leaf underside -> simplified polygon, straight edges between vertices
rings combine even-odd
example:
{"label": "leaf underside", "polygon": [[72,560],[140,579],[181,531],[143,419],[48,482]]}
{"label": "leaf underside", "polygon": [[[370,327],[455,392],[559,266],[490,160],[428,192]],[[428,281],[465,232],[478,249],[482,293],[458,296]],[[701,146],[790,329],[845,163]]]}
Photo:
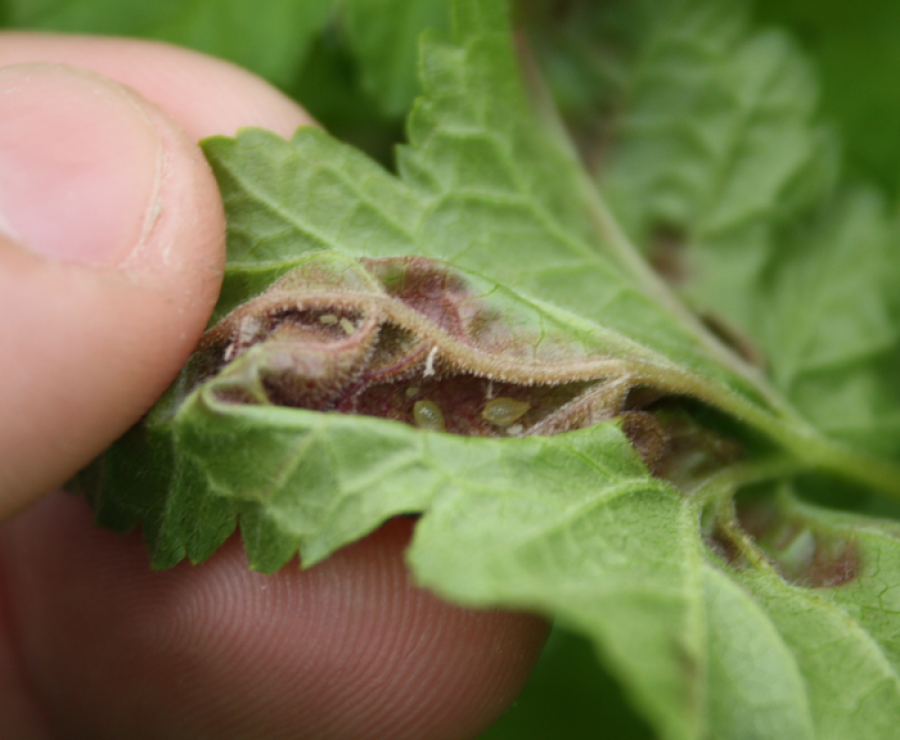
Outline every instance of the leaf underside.
{"label": "leaf underside", "polygon": [[[535,115],[523,86],[502,2],[457,0],[452,37],[426,34],[421,51],[421,88],[393,174],[317,129],[301,129],[290,142],[254,129],[204,142],[228,211],[229,261],[221,300],[198,351],[157,407],[83,476],[101,523],[119,530],[142,526],[156,567],[206,559],[239,526],[252,568],[273,572],[298,555],[306,568],[399,514],[420,514],[408,559],[419,582],[461,605],[535,610],[585,635],[660,738],[893,738],[900,716],[900,648],[895,638],[900,531],[892,522],[820,509],[796,496],[795,476],[831,469],[853,478],[868,456],[900,448],[898,405],[883,402],[896,345],[896,315],[888,297],[894,236],[878,194],[866,187],[844,188],[837,178],[831,138],[814,120],[815,96],[809,70],[785,36],[752,32],[739,8],[715,0],[673,0],[637,16],[635,41],[619,65],[620,86],[607,96],[617,122],[591,175],[561,130]],[[763,355],[766,372],[728,350],[706,326],[730,325]],[[636,257],[673,246],[681,277],[669,288]],[[384,78],[369,83],[397,107],[409,90]]]}

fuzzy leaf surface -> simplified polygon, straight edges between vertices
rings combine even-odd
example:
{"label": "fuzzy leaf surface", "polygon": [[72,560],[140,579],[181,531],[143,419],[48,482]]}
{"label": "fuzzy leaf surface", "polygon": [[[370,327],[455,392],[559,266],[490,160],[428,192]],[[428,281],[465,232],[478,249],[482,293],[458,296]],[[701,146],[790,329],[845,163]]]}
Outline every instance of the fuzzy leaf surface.
{"label": "fuzzy leaf surface", "polygon": [[[641,220],[637,200],[698,225],[698,254],[727,279],[733,307],[752,307],[770,273],[740,268],[716,239],[747,241],[750,263],[782,263],[820,304],[819,314],[848,321],[837,357],[818,325],[769,326],[772,344],[801,344],[773,373],[792,394],[813,375],[884,356],[893,338],[877,300],[846,313],[850,293],[833,295],[824,287],[853,264],[844,247],[867,227],[868,200],[851,198],[837,218],[829,259],[811,273],[802,258],[772,253],[770,209],[807,214],[819,192],[814,184],[823,139],[810,121],[806,67],[795,65],[783,36],[743,36],[744,21],[729,4],[698,0],[665,6],[692,40],[721,30],[736,50],[731,62],[739,104],[764,111],[760,130],[734,129],[731,97],[722,104],[717,74],[729,46],[713,38],[709,54],[676,46],[669,77],[650,85],[647,101],[670,84],[713,92],[675,115],[707,130],[715,161],[693,162],[695,151],[676,142],[672,156],[697,178],[671,198],[638,173],[614,195],[627,229],[615,222],[568,142],[534,114],[524,92],[503,3],[456,0],[453,36],[425,35],[421,63],[423,96],[414,106],[395,175],[315,128],[301,129],[290,142],[256,129],[204,142],[228,211],[229,261],[222,297],[204,341],[158,407],[87,473],[99,521],[119,530],[142,525],[157,567],[203,560],[239,526],[252,567],[273,572],[298,554],[307,567],[399,514],[421,515],[408,559],[420,583],[462,605],[536,610],[584,635],[658,737],[670,740],[883,736],[899,717],[889,607],[877,612],[878,567],[893,557],[889,535],[869,537],[859,519],[813,520],[812,512],[778,513],[811,533],[794,546],[773,535],[770,520],[728,519],[729,500],[743,484],[827,469],[889,491],[900,487],[900,475],[884,460],[860,458],[807,425],[749,365],[726,350],[640,261],[625,233]],[[663,447],[676,440],[681,467],[664,468],[639,443],[652,436],[662,426]],[[784,290],[772,304],[787,316],[800,310]],[[776,149],[797,155],[768,169],[770,136]],[[652,168],[638,142],[635,168]],[[866,260],[865,275],[875,276],[880,262]]]}

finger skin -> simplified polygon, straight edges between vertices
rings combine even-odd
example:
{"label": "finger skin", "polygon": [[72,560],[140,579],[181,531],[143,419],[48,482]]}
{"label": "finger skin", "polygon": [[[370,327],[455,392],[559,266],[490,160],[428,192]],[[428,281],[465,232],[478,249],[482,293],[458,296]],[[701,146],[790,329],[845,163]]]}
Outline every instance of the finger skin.
{"label": "finger skin", "polygon": [[[0,529],[0,738],[217,738],[399,739],[436,740],[473,737],[508,705],[524,681],[547,634],[545,622],[527,615],[459,610],[412,586],[401,560],[411,525],[399,521],[305,572],[290,566],[273,577],[248,572],[240,543],[233,541],[203,566],[183,566],[161,573],[151,573],[138,533],[128,537],[92,528],[84,500],[52,495]],[[252,125],[269,128],[285,136],[310,120],[302,110],[268,85],[229,64],[161,44],[112,39],[0,33],[0,65],[39,60],[73,64],[103,73],[137,90],[186,131],[189,140]],[[159,307],[175,326],[184,326],[171,295],[161,294]],[[191,328],[166,362],[174,361],[199,329]],[[77,422],[92,410],[74,407],[71,418]],[[145,403],[143,399],[126,408],[133,415]]]}
{"label": "finger skin", "polygon": [[140,92],[143,97],[164,109],[195,141],[214,134],[234,135],[239,127],[257,126],[269,129],[284,137],[290,137],[298,126],[313,124],[313,119],[290,99],[259,78],[230,63],[164,43],[113,38],[18,32],[0,33],[0,66],[31,61],[61,62],[94,70]]}
{"label": "finger skin", "polygon": [[488,725],[517,692],[544,641],[546,626],[540,620],[499,612],[473,612],[449,606],[411,584],[401,556],[413,524],[395,519],[373,535],[304,572],[291,566],[272,576],[249,572],[241,545],[234,539],[214,558],[199,566],[183,565],[162,573],[148,571],[143,542],[88,527],[89,513],[82,499],[47,501],[10,526],[0,550],[6,563],[6,586],[15,597],[11,615],[35,682],[44,688],[45,710],[56,738],[286,738],[366,740],[446,740],[474,736]]}
{"label": "finger skin", "polygon": [[[0,520],[60,484],[136,422],[170,383],[194,347],[216,302],[224,260],[224,216],[215,180],[198,147],[163,112],[98,75],[62,66],[4,67],[4,77],[26,102],[3,108],[23,123],[0,121],[4,150],[0,162],[21,168],[34,161],[42,176],[26,187],[0,183],[0,202],[18,218],[31,206],[22,243],[0,236],[0,345],[6,349],[0,353],[0,452]],[[56,254],[49,259],[29,250],[31,239],[48,242]],[[102,246],[105,256],[77,254],[61,256],[73,242],[88,251]],[[102,129],[108,117],[120,124],[120,128]],[[72,259],[100,260],[101,264],[78,264]],[[62,221],[44,229],[40,220]],[[55,170],[60,186],[51,194]],[[104,141],[114,150],[103,152]]]}

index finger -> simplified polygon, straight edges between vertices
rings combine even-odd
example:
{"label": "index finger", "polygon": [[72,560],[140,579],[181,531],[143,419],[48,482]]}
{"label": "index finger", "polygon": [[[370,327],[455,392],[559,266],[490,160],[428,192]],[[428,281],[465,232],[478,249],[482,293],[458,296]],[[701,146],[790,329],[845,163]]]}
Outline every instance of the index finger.
{"label": "index finger", "polygon": [[230,63],[165,43],[105,37],[77,36],[23,32],[2,33],[0,48],[0,66],[32,61],[57,62],[91,69],[134,89],[168,113],[191,137],[197,140],[215,134],[234,135],[239,127],[254,126],[266,128],[284,137],[290,137],[298,126],[316,123],[299,105],[260,78]]}

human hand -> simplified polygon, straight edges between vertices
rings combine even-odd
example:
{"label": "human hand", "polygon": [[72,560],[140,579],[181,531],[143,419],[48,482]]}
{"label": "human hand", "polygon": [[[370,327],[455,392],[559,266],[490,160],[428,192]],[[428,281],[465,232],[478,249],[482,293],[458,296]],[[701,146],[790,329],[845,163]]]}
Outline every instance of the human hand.
{"label": "human hand", "polygon": [[144,42],[25,34],[0,34],[0,378],[0,519],[29,507],[0,528],[0,738],[185,738],[414,738],[418,740],[471,737],[493,720],[518,692],[546,637],[546,624],[530,616],[461,610],[411,585],[401,557],[412,527],[399,519],[306,572],[289,567],[272,577],[249,572],[239,541],[232,541],[205,564],[152,573],[139,534],[125,537],[93,528],[85,500],[56,493],[34,502],[83,466],[139,418],[171,381],[199,338],[216,300],[224,256],[224,219],[214,179],[194,141],[254,124],[286,136],[309,119],[297,106],[261,81],[238,68],[180,49]]}

